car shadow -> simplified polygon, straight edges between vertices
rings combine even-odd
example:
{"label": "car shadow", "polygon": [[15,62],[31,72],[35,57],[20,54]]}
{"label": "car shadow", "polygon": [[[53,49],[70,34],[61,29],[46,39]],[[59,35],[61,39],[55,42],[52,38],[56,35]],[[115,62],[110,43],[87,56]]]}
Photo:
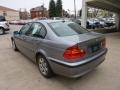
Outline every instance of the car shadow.
{"label": "car shadow", "polygon": [[[51,78],[48,79],[55,81],[53,80],[56,80],[60,82],[61,80],[61,83],[66,82],[70,82],[82,80],[86,78],[90,78],[96,76],[96,74],[99,74],[100,67],[98,65],[98,67],[94,69],[90,72],[80,77],[76,78],[70,78],[58,75],[55,75]],[[26,57],[26,60],[29,64],[34,66],[35,65],[37,70],[37,68],[38,68],[36,63],[32,60],[26,56],[21,52],[19,51],[14,51],[21,54],[21,57],[22,55],[25,59]]]}
{"label": "car shadow", "polygon": [[77,78],[69,78],[62,76],[56,75],[51,78],[49,78],[47,79],[42,76],[39,72],[37,65],[31,60],[22,53],[18,51],[17,53],[18,53],[22,54],[19,56],[21,56],[27,61],[23,61],[25,62],[29,65],[31,66],[29,67],[33,67],[35,71],[32,71],[35,73],[40,75],[36,75],[40,77],[37,77],[38,80],[41,84],[41,80],[45,80],[44,81],[48,86],[48,83],[52,83],[56,86],[58,85],[65,86],[63,87],[68,89],[66,90],[72,90],[76,87],[74,86],[79,86],[85,84],[89,84],[91,81],[92,80],[98,77],[99,77],[99,74],[100,76],[102,72],[101,71],[102,68],[98,67],[92,71],[81,77]]}
{"label": "car shadow", "polygon": [[72,87],[83,85],[85,83],[86,84],[90,83],[91,80],[95,79],[96,76],[97,78],[97,74],[99,77],[100,71],[99,73],[100,68],[99,67],[97,68],[83,76],[78,78],[69,78],[61,76],[58,76],[58,75],[50,79],[52,81],[50,82],[55,82],[61,84],[67,88],[69,88],[71,90],[75,89]]}
{"label": "car shadow", "polygon": [[10,32],[5,32],[4,34],[0,35],[0,36],[4,36],[10,34]]}

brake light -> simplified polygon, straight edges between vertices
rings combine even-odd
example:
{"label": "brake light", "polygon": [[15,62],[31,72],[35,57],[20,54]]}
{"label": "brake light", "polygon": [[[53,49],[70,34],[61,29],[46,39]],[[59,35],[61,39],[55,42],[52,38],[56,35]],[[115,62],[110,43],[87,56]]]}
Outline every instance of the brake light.
{"label": "brake light", "polygon": [[101,46],[104,48],[106,48],[106,38],[104,38],[101,43]]}
{"label": "brake light", "polygon": [[69,59],[75,59],[84,57],[86,54],[85,50],[78,47],[80,46],[76,45],[71,47],[70,47],[67,49],[66,50],[64,53],[64,58]]}

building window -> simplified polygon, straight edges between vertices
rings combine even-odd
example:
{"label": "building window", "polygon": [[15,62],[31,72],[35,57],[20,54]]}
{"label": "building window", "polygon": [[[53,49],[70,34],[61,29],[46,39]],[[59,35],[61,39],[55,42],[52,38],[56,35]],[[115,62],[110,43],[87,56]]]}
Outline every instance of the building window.
{"label": "building window", "polygon": [[3,16],[7,16],[7,15],[6,11],[3,11]]}
{"label": "building window", "polygon": [[39,12],[40,15],[43,13]]}

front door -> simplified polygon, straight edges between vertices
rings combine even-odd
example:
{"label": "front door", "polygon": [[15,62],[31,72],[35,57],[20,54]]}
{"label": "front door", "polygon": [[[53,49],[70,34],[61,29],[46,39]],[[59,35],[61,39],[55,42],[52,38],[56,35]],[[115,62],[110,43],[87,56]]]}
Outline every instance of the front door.
{"label": "front door", "polygon": [[27,33],[26,31],[25,38],[25,43],[24,43],[26,50],[26,55],[33,60],[35,59],[36,50],[40,47],[41,43],[42,40],[43,42],[43,38],[44,38],[46,34],[46,30],[44,26],[42,24],[38,23],[33,23],[28,31]]}
{"label": "front door", "polygon": [[20,33],[16,35],[18,36],[14,36],[17,37],[15,39],[16,45],[19,50],[24,53],[26,52],[25,43],[25,36],[27,35],[25,35],[27,31],[28,31],[31,26],[31,23],[27,23],[29,24],[24,25],[19,32]]}

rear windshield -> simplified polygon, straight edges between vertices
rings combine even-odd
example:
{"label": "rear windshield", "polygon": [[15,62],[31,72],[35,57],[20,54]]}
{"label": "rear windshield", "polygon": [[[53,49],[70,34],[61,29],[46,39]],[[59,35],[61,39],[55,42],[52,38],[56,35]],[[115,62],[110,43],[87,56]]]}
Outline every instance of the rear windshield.
{"label": "rear windshield", "polygon": [[86,33],[90,32],[88,31],[87,30],[83,28],[79,25],[73,22],[52,22],[54,23],[49,23],[49,24],[53,31],[57,36],[62,36],[60,37],[67,36],[77,35]]}
{"label": "rear windshield", "polygon": [[4,16],[0,16],[0,21],[6,21],[6,20]]}

